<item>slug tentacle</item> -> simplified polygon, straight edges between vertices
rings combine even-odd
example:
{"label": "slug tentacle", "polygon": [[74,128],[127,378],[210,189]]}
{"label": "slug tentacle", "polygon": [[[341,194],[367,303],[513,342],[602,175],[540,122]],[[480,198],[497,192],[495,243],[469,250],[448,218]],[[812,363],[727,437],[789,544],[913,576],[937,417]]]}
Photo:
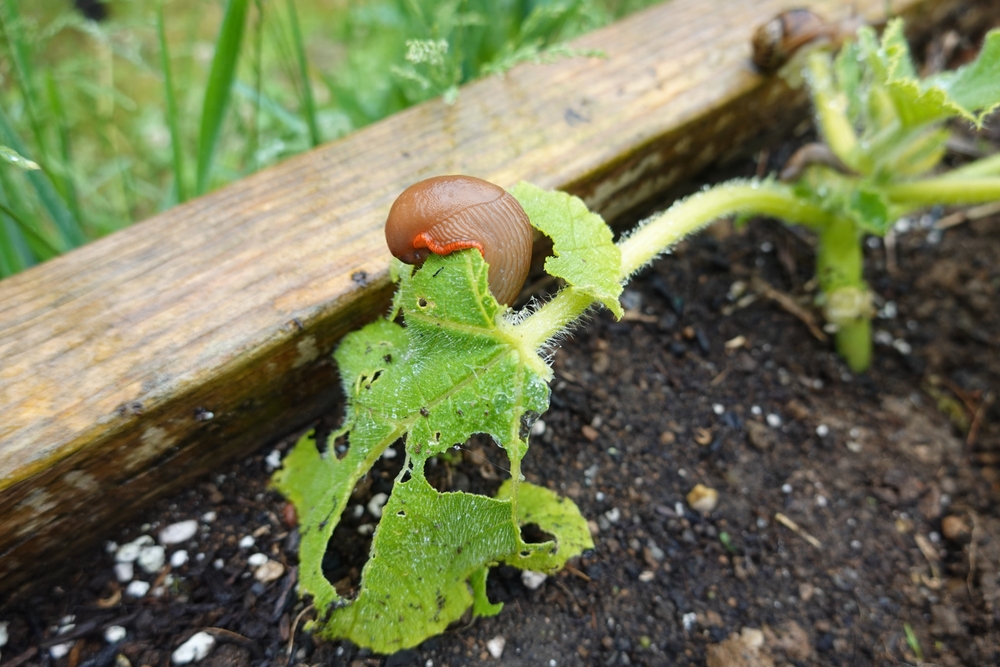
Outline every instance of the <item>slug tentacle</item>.
{"label": "slug tentacle", "polygon": [[477,248],[489,265],[488,279],[491,291],[499,302],[509,304],[514,301],[527,275],[530,263],[533,232],[526,214],[515,198],[500,187],[477,178],[465,176],[440,176],[423,181],[407,188],[392,206],[385,228],[386,238],[391,252],[402,261],[421,265],[428,251],[441,255],[469,248]]}

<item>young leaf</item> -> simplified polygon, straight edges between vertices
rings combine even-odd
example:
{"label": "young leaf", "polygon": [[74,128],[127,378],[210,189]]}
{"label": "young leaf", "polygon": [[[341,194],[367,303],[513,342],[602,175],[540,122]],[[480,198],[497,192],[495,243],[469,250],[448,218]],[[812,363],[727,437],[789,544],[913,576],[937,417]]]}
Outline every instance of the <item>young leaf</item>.
{"label": "young leaf", "polygon": [[[872,72],[886,88],[891,96],[897,113],[905,128],[954,117],[962,117],[980,127],[988,114],[1000,105],[1000,87],[996,84],[1000,73],[1000,31],[995,30],[988,33],[982,49],[976,60],[953,72],[946,72],[921,80],[917,76],[903,32],[903,20],[897,19],[890,22],[883,35],[880,48],[872,48],[872,39],[860,39],[859,44]],[[869,29],[858,34],[871,36]]]}
{"label": "young leaf", "polygon": [[611,230],[598,214],[590,212],[582,200],[567,193],[543,190],[529,183],[519,182],[510,192],[521,204],[533,225],[554,240],[554,256],[546,259],[545,270],[551,275],[562,278],[572,285],[588,291],[620,319],[624,312],[618,300],[623,288],[620,283],[621,257],[618,247],[613,243]]}

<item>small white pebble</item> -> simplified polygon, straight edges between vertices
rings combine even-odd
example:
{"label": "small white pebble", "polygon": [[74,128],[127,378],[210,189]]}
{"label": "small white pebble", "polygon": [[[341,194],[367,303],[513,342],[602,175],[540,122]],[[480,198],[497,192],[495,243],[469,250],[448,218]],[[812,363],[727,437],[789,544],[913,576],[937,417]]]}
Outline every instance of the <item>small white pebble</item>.
{"label": "small white pebble", "polygon": [[616,507],[604,513],[604,517],[612,524],[616,523],[620,520],[621,516],[621,512],[619,508]]}
{"label": "small white pebble", "polygon": [[827,498],[821,494],[816,496],[816,502],[819,507],[823,508],[827,507],[828,503]]}
{"label": "small white pebble", "polygon": [[757,405],[753,405],[751,408],[751,413],[756,416],[760,416],[763,412],[761,407]]}
{"label": "small white pebble", "polygon": [[247,535],[242,538],[239,542],[239,546],[243,549],[248,549],[253,547],[255,543],[255,539],[252,535]]}
{"label": "small white pebble", "polygon": [[105,629],[104,636],[105,641],[110,644],[115,644],[121,641],[126,637],[127,633],[125,627],[114,625]]}
{"label": "small white pebble", "polygon": [[154,574],[160,571],[163,567],[165,563],[165,551],[164,547],[158,545],[142,547],[136,562],[142,570],[150,574]]}
{"label": "small white pebble", "polygon": [[558,662],[554,659],[550,659],[548,665],[548,667],[557,667]]}
{"label": "small white pebble", "polygon": [[398,452],[393,447],[388,447],[382,452],[381,458],[388,460],[394,459],[398,456]]}
{"label": "small white pebble", "polygon": [[655,577],[655,573],[650,570],[646,570],[641,573],[638,578],[641,582],[647,583],[653,581]]}
{"label": "small white pebble", "polygon": [[528,570],[524,570],[521,574],[522,583],[530,590],[537,590],[544,582],[547,578],[547,575],[543,573]]}
{"label": "small white pebble", "polygon": [[682,625],[685,631],[689,631],[693,629],[697,623],[697,614],[694,612],[689,612],[682,615]]}
{"label": "small white pebble", "polygon": [[147,582],[139,580],[134,580],[127,585],[125,594],[134,598],[140,598],[146,595],[150,588],[150,584]]}
{"label": "small white pebble", "polygon": [[113,554],[118,550],[118,546],[117,542],[113,541],[107,541],[105,544],[105,549],[106,553]]}
{"label": "small white pebble", "polygon": [[598,502],[602,502],[604,501],[606,496],[603,492],[597,492],[595,495],[595,500]]}
{"label": "small white pebble", "polygon": [[217,517],[217,513],[214,511],[210,511],[205,513],[201,517],[201,521],[205,523],[211,523],[215,521]]}
{"label": "small white pebble", "polygon": [[134,577],[134,568],[133,563],[129,562],[127,563],[116,563],[114,567],[114,572],[117,580],[121,583],[125,583],[131,581]]}
{"label": "small white pebble", "polygon": [[907,355],[911,354],[912,350],[912,346],[905,340],[901,338],[896,338],[892,343],[893,348],[898,352],[903,355]]}
{"label": "small white pebble", "polygon": [[72,642],[67,642],[54,645],[50,647],[49,652],[50,656],[55,660],[58,660],[66,656],[69,652],[72,646]]}
{"label": "small white pebble", "polygon": [[373,495],[367,505],[368,512],[375,518],[381,518],[383,508],[388,499],[388,495],[380,492]]}
{"label": "small white pebble", "polygon": [[765,253],[768,253],[772,251],[774,247],[770,241],[765,241],[760,244],[760,250]]}
{"label": "small white pebble", "polygon": [[225,564],[223,560],[224,559],[219,558],[215,560],[214,560],[212,564],[215,570],[222,570]]}
{"label": "small white pebble", "polygon": [[756,524],[759,529],[765,529],[769,524],[768,520],[762,517],[757,517]]}
{"label": "small white pebble", "polygon": [[204,561],[206,557],[206,553],[200,552],[196,554],[195,559],[198,562]]}
{"label": "small white pebble", "polygon": [[937,531],[931,531],[928,535],[928,537],[931,542],[936,544],[940,542],[941,536]]}
{"label": "small white pebble", "polygon": [[769,426],[773,428],[779,428],[782,424],[782,420],[780,416],[774,413],[769,413],[766,418],[766,421]]}
{"label": "small white pebble", "polygon": [[539,436],[543,435],[546,431],[546,424],[544,420],[538,419],[533,423],[530,431],[532,436]]}
{"label": "small white pebble", "polygon": [[8,621],[2,621],[0,624],[0,649],[8,643],[9,639],[8,629],[9,623]]}
{"label": "small white pebble", "polygon": [[275,448],[269,453],[265,459],[265,463],[269,471],[273,471],[281,466],[281,452]]}
{"label": "small white pebble", "polygon": [[500,659],[503,653],[505,647],[506,641],[503,636],[496,636],[486,642],[486,648],[490,655],[495,659]]}
{"label": "small white pebble", "polygon": [[792,493],[793,489],[792,485],[788,484],[790,483],[786,483],[782,485],[781,490],[783,493],[788,494]]}
{"label": "small white pebble", "polygon": [[725,413],[725,408],[722,404],[716,403],[712,407],[713,413],[717,415],[721,415]]}
{"label": "small white pebble", "polygon": [[190,638],[174,651],[171,656],[171,660],[174,664],[183,665],[199,661],[205,658],[214,646],[215,640],[213,636],[205,632],[198,632]]}
{"label": "small white pebble", "polygon": [[861,444],[855,441],[847,441],[846,446],[850,451],[854,453],[858,453],[862,451],[862,447]]}
{"label": "small white pebble", "polygon": [[278,579],[284,574],[284,567],[280,562],[268,559],[265,563],[258,568],[254,573],[254,578],[261,583],[269,583]]}
{"label": "small white pebble", "polygon": [[361,524],[357,529],[358,534],[365,536],[372,535],[375,530],[375,526],[372,524]]}
{"label": "small white pebble", "polygon": [[826,437],[830,431],[829,427],[825,424],[821,424],[816,427],[816,434],[820,437]]}
{"label": "small white pebble", "polygon": [[365,509],[363,505],[358,504],[352,507],[352,512],[354,519],[359,519],[364,515]]}
{"label": "small white pebble", "polygon": [[853,540],[849,543],[851,547],[856,550],[860,550],[862,547],[862,543],[858,540]]}
{"label": "small white pebble", "polygon": [[159,534],[159,542],[163,545],[168,545],[177,544],[188,541],[196,534],[198,527],[197,520],[191,519],[171,524],[162,529]]}
{"label": "small white pebble", "polygon": [[170,559],[170,563],[173,568],[177,568],[181,567],[187,563],[189,559],[189,553],[185,550],[178,550],[171,555]]}
{"label": "small white pebble", "polygon": [[268,562],[269,559],[267,555],[262,553],[255,553],[250,556],[247,560],[247,564],[252,568],[256,569]]}
{"label": "small white pebble", "polygon": [[427,659],[424,665],[424,667],[433,667],[434,664],[432,659]]}

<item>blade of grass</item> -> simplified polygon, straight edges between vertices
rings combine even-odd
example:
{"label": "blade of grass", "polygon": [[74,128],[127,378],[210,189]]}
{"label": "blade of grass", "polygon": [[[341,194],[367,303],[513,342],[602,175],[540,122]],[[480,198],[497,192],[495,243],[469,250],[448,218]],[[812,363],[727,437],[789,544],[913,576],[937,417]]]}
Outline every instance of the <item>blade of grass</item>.
{"label": "blade of grass", "polygon": [[309,76],[305,51],[301,31],[294,0],[286,0],[295,53],[299,71],[301,97],[313,147],[317,146],[321,141],[318,127],[316,111],[312,88]]}
{"label": "blade of grass", "polygon": [[198,146],[196,188],[198,195],[203,194],[207,189],[215,151],[228,104],[241,46],[249,0],[229,0],[217,40],[202,111]]}
{"label": "blade of grass", "polygon": [[24,104],[26,114],[41,156],[46,156],[44,136],[37,112],[38,105],[35,90],[33,73],[30,67],[31,61],[28,55],[28,47],[22,31],[22,23],[18,10],[18,2],[5,2],[0,9],[0,31],[8,45],[17,80]]}
{"label": "blade of grass", "polygon": [[[263,81],[262,58],[264,15],[264,6],[262,0],[255,0],[256,18],[254,25],[254,43],[252,64],[253,69],[255,98],[261,98]],[[249,173],[255,172],[259,167],[257,156],[260,140],[259,107],[252,104],[243,162],[245,170]],[[241,83],[237,82],[237,86]]]}
{"label": "blade of grass", "polygon": [[165,25],[163,9],[163,0],[161,0],[158,9],[157,24],[160,52],[161,67],[164,79],[167,121],[171,139],[176,198],[178,203],[183,202],[187,199],[187,192],[184,169],[184,159],[178,122],[178,113],[168,47],[165,30]]}
{"label": "blade of grass", "polygon": [[[37,194],[40,201],[59,230],[68,247],[76,247],[86,242],[86,238],[77,220],[53,185],[47,173],[45,173],[44,169],[25,172],[25,175],[31,183]],[[6,143],[21,155],[28,159],[33,159],[24,143],[16,133],[3,110],[0,107],[0,131]]]}
{"label": "blade of grass", "polygon": [[65,112],[61,96],[51,71],[47,71],[46,76],[46,83],[48,96],[56,127],[61,160],[58,171],[58,186],[68,206],[78,221],[83,225],[83,218],[79,204],[78,194],[73,178],[74,174],[70,138],[67,126]]}

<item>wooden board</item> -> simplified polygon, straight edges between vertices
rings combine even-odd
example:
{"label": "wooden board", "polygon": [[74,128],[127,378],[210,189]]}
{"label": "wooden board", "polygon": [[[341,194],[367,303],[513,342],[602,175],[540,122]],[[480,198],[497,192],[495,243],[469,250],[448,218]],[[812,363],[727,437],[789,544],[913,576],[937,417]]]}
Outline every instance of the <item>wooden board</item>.
{"label": "wooden board", "polygon": [[[456,105],[431,101],[0,283],[0,593],[16,590],[153,499],[224,461],[301,427],[336,402],[338,390],[330,353],[342,334],[383,312],[388,290],[382,222],[393,199],[408,184],[438,173],[467,173],[509,186],[520,179],[581,194],[592,207],[613,218],[712,163],[738,153],[747,141],[801,113],[801,97],[754,73],[747,60],[753,27],[790,5],[813,4],[826,16],[844,16],[847,4],[835,1],[741,0],[674,0],[577,40],[576,47],[604,50],[606,57],[522,66],[502,78],[489,78],[464,88]],[[922,30],[957,3],[947,0],[895,0],[889,3]],[[853,6],[866,17],[879,17],[885,0],[858,0]]]}

